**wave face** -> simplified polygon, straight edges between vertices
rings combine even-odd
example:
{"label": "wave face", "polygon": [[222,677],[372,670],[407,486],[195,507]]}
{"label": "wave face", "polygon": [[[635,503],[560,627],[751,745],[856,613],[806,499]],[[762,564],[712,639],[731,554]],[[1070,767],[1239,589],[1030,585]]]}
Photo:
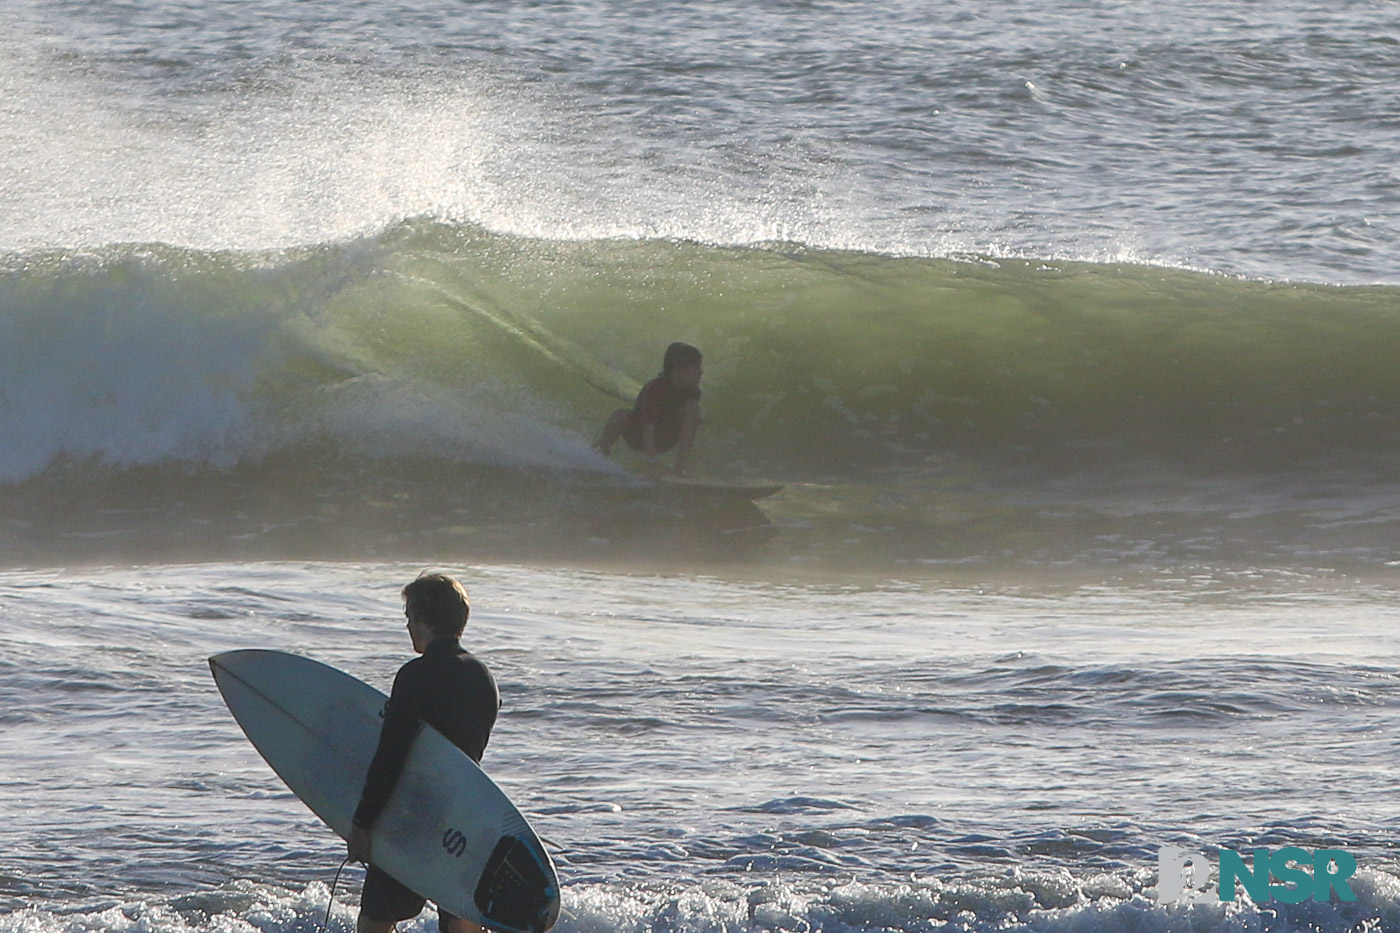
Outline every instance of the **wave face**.
{"label": "wave face", "polygon": [[722,249],[687,243],[632,241],[561,243],[496,236],[477,229],[420,222],[350,244],[252,256],[147,247],[28,258],[3,279],[8,381],[0,477],[25,480],[61,459],[94,459],[117,467],[177,460],[223,466],[254,460],[280,445],[319,439],[382,453],[401,450],[545,465],[596,468],[582,443],[610,407],[629,402],[671,339],[690,339],[707,351],[707,448],[716,463],[740,458],[777,472],[854,474],[951,450],[1035,460],[1068,450],[1300,464],[1392,449],[1400,430],[1400,381],[1389,352],[1400,337],[1400,289],[1266,284],[1150,267],[1016,261],[896,259],[875,255],[772,248]]}
{"label": "wave face", "polygon": [[697,465],[710,473],[905,491],[955,474],[995,482],[1011,477],[1032,487],[1109,476],[1161,497],[1185,476],[1216,483],[1268,475],[1291,496],[1331,476],[1347,501],[1376,495],[1400,432],[1400,380],[1390,350],[1400,344],[1400,289],[1263,283],[1154,267],[1012,260],[903,258],[785,246],[732,248],[649,240],[555,241],[502,236],[477,227],[423,220],[344,244],[250,254],[150,246],[33,254],[11,260],[0,283],[6,389],[0,409],[0,478],[12,485],[91,488],[141,469],[201,477],[211,487],[284,482],[290,463],[304,482],[340,488],[402,477],[411,469],[483,471],[500,480],[618,474],[588,444],[610,409],[629,404],[670,340],[687,339],[706,351],[706,414]]}

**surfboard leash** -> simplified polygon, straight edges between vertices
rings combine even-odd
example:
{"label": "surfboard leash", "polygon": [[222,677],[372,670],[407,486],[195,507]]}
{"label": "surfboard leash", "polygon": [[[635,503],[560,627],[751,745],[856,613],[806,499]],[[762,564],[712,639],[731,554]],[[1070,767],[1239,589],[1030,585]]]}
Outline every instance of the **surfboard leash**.
{"label": "surfboard leash", "polygon": [[348,855],[342,862],[335,875],[331,888],[324,920],[322,926],[329,933],[329,924],[330,916],[334,900],[334,896],[341,874],[350,861]]}

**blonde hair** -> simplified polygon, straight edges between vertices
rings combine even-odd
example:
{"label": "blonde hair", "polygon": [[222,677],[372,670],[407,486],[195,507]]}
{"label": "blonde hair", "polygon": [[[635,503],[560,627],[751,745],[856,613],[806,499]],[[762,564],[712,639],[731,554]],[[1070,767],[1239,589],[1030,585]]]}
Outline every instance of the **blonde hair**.
{"label": "blonde hair", "polygon": [[420,621],[439,636],[459,637],[464,629],[470,612],[468,594],[456,579],[447,574],[425,572],[402,589],[402,596],[406,610],[413,619]]}

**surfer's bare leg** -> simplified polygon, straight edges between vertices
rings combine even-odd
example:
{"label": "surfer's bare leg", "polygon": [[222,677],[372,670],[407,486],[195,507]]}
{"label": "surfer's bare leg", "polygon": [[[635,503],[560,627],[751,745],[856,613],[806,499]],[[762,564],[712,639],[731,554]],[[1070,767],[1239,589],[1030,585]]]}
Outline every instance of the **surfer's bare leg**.
{"label": "surfer's bare leg", "polygon": [[396,923],[389,921],[382,922],[369,919],[361,913],[358,918],[356,927],[357,933],[391,933],[395,929]]}
{"label": "surfer's bare leg", "polygon": [[[439,926],[448,933],[485,933],[484,927],[469,920],[457,917],[452,917]],[[361,913],[358,918],[356,927],[357,933],[393,933],[396,927],[395,922],[388,922],[376,921],[366,917]]]}
{"label": "surfer's bare leg", "polygon": [[619,409],[612,413],[594,444],[595,449],[605,456],[609,455],[612,448],[618,439],[631,413],[631,409]]}
{"label": "surfer's bare leg", "polygon": [[454,917],[446,923],[447,933],[485,933],[484,928],[480,925],[468,920],[462,918]]}

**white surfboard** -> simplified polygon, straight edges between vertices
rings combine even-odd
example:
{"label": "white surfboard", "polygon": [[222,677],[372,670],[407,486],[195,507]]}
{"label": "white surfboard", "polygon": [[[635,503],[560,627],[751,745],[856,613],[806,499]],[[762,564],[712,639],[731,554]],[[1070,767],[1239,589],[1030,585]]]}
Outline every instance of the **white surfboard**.
{"label": "white surfboard", "polygon": [[[560,909],[559,884],[551,860],[526,819],[495,784],[467,755],[426,724],[414,741],[399,782],[372,830],[373,862],[402,883],[453,914],[505,933],[544,933],[555,923]],[[253,649],[228,652],[209,658],[212,673],[228,707],[253,745],[301,800],[342,838],[347,837],[379,735],[386,695],[358,679],[319,662],[280,651]]]}

